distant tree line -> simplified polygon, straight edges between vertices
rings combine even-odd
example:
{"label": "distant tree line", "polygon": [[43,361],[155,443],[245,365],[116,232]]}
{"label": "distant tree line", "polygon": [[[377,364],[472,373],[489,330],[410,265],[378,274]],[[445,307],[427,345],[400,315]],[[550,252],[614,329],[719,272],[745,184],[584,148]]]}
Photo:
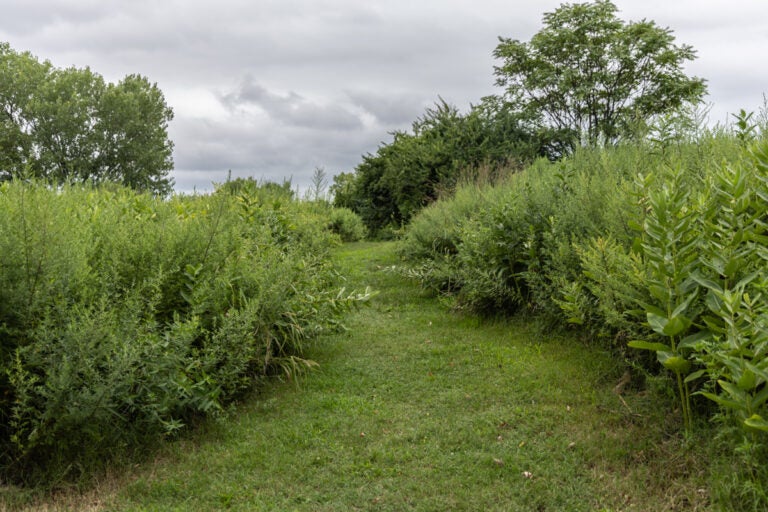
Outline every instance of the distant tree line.
{"label": "distant tree line", "polygon": [[495,68],[496,83],[504,89],[500,95],[484,98],[466,114],[441,99],[413,124],[410,132],[395,131],[391,142],[382,144],[374,154],[367,154],[353,172],[336,175],[331,190],[336,205],[350,208],[359,214],[373,234],[407,223],[416,212],[453,188],[460,176],[471,177],[480,170],[492,174],[504,169],[516,169],[540,156],[557,159],[584,145],[613,145],[642,133],[659,117],[701,102],[706,92],[704,79],[685,76],[683,64],[695,58],[695,51],[688,45],[675,45],[671,30],[660,27],[651,21],[625,22],[618,18],[616,6],[609,0],[599,0],[593,3],[565,4],[543,17],[543,28],[527,42],[502,37],[492,55],[501,61]]}
{"label": "distant tree line", "polygon": [[172,190],[173,183],[168,175],[173,166],[172,153],[173,145],[168,136],[167,129],[173,113],[159,88],[140,75],[129,75],[117,83],[109,83],[100,75],[87,68],[54,68],[49,61],[41,62],[28,52],[15,52],[9,44],[0,42],[0,179],[39,178],[55,183],[84,181],[101,182],[117,182],[138,190],[167,194]]}

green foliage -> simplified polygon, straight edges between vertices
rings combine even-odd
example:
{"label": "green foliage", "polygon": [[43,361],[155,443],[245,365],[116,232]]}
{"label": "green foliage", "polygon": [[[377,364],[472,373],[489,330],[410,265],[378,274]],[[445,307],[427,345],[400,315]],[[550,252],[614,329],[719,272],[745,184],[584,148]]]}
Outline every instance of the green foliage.
{"label": "green foliage", "polygon": [[350,332],[326,338],[310,353],[324,368],[303,381],[301,389],[277,383],[247,401],[239,413],[167,448],[167,453],[110,480],[108,491],[48,501],[37,506],[76,511],[97,500],[108,511],[167,510],[182,507],[195,510],[255,510],[338,511],[355,509],[422,512],[440,510],[565,510],[572,512],[626,509],[629,495],[634,509],[647,511],[707,510],[707,471],[713,459],[707,431],[683,452],[664,420],[666,413],[651,393],[628,393],[624,397],[632,412],[625,408],[611,391],[622,370],[609,354],[579,342],[578,335],[541,336],[526,318],[486,323],[471,315],[448,315],[440,303],[394,273],[383,270],[399,264],[391,243],[364,243],[336,247],[335,259],[353,287],[369,282],[382,292],[370,306],[349,318]]}
{"label": "green foliage", "polygon": [[172,435],[196,417],[215,414],[264,375],[279,372],[290,378],[314,364],[302,358],[307,342],[319,334],[339,328],[340,314],[364,297],[337,289],[338,275],[327,262],[327,252],[337,238],[326,229],[325,219],[305,205],[288,199],[283,189],[249,188],[250,183],[227,187],[210,196],[176,197],[166,200],[120,188],[62,187],[54,190],[37,182],[12,181],[0,185],[0,397],[0,474],[4,480],[29,483],[76,477],[80,471],[127,449],[135,449],[163,435]]}
{"label": "green foliage", "polygon": [[[768,317],[765,302],[768,283],[764,275],[768,243],[768,142],[740,121],[734,134],[728,130],[702,133],[696,140],[675,136],[662,142],[652,139],[605,149],[580,148],[564,162],[552,163],[543,160],[490,189],[461,188],[453,198],[424,209],[408,228],[401,250],[412,268],[409,274],[445,293],[454,293],[458,306],[485,314],[536,313],[548,326],[577,328],[604,347],[646,371],[668,371],[679,402],[683,425],[689,433],[695,429],[697,412],[711,415],[717,409],[725,441],[734,454],[734,480],[724,484],[722,502],[731,499],[764,508],[768,477],[761,463],[768,448],[765,436],[768,431]],[[743,150],[747,132],[758,141]]]}
{"label": "green foliage", "polygon": [[531,160],[539,151],[539,145],[528,128],[524,119],[513,111],[510,105],[495,98],[488,98],[463,115],[454,107],[442,100],[412,124],[412,132],[395,132],[391,143],[382,145],[374,155],[367,154],[355,170],[354,179],[344,174],[333,187],[336,205],[349,207],[360,215],[373,235],[391,225],[397,228],[406,223],[420,210],[440,197],[451,192],[459,180],[481,171],[493,174]]}
{"label": "green foliage", "polygon": [[685,337],[693,324],[698,288],[694,276],[697,266],[699,235],[693,227],[698,213],[689,206],[691,187],[680,170],[676,170],[659,186],[653,184],[650,177],[642,180],[641,187],[646,210],[642,228],[641,244],[646,280],[644,286],[651,296],[651,301],[642,304],[646,314],[647,323],[654,333],[666,339],[668,343],[656,343],[645,341],[631,341],[629,347],[656,351],[658,362],[675,374],[681,405],[684,426],[689,432],[692,426],[690,394],[687,377],[692,367],[689,357],[691,345],[697,337]]}
{"label": "green foliage", "polygon": [[746,146],[755,139],[756,133],[759,125],[751,123],[754,115],[754,112],[747,113],[744,109],[740,109],[739,113],[735,114],[732,114],[735,120],[734,132],[737,138],[743,146]]}
{"label": "green foliage", "polygon": [[355,174],[342,172],[333,176],[333,182],[329,189],[332,199],[333,205],[337,207],[350,209],[354,206],[355,196],[354,188],[355,186]]}
{"label": "green foliage", "polygon": [[172,180],[167,176],[173,166],[172,155],[173,144],[168,138],[167,129],[173,115],[158,87],[140,75],[129,75],[116,84],[105,83],[103,77],[87,68],[56,69],[48,61],[41,63],[31,54],[14,52],[7,43],[0,43],[0,109],[4,114],[0,127],[0,178],[37,177],[58,184],[69,182],[115,182],[143,191],[167,194],[172,190]]}
{"label": "green foliage", "polygon": [[560,141],[566,152],[583,142],[590,144],[601,142],[612,143],[632,133],[636,120],[647,123],[656,116],[677,110],[687,103],[699,103],[706,92],[704,81],[698,78],[688,78],[683,71],[684,62],[695,59],[695,51],[688,45],[676,46],[671,30],[659,27],[652,20],[626,23],[616,16],[617,8],[611,1],[601,0],[591,3],[566,4],[543,16],[544,27],[527,42],[502,37],[493,55],[502,62],[495,69],[498,85],[505,87],[508,100],[521,105],[523,110],[552,132],[552,139]]}
{"label": "green foliage", "polygon": [[[375,155],[367,154],[352,175],[341,175],[333,187],[336,205],[348,207],[359,213],[374,236],[388,227],[398,229],[409,222],[420,210],[440,198],[450,196],[461,179],[485,173],[495,177],[514,171],[541,155],[554,160],[573,153],[577,146],[612,145],[631,140],[645,142],[647,134],[655,130],[664,149],[674,139],[682,142],[683,132],[692,126],[683,126],[706,92],[704,80],[685,76],[682,65],[695,57],[695,51],[688,45],[676,46],[671,31],[648,21],[625,23],[616,16],[617,8],[608,0],[593,3],[567,4],[544,16],[544,28],[527,43],[501,37],[493,55],[503,62],[495,70],[498,85],[505,87],[503,95],[485,97],[465,115],[442,100],[413,123],[412,132],[394,132],[392,142],[381,146]],[[569,259],[571,250],[561,247],[554,250]],[[484,279],[493,280],[500,276],[484,272]],[[538,227],[544,224],[536,220],[533,225],[539,237]]]}
{"label": "green foliage", "polygon": [[[564,321],[561,291],[571,283],[582,281],[579,253],[582,244],[597,232],[623,239],[628,231],[628,223],[638,209],[626,200],[630,175],[638,168],[651,163],[649,156],[641,147],[623,146],[608,153],[588,148],[581,149],[572,159],[557,163],[542,159],[521,173],[513,175],[497,185],[483,189],[470,185],[458,189],[454,198],[425,210],[413,221],[405,236],[403,254],[427,274],[440,269],[443,282],[459,290],[458,297],[462,307],[493,315],[523,308],[543,313],[557,321]],[[578,294],[586,305],[595,308],[594,298],[583,293],[579,287]],[[597,311],[583,313],[595,317]]]}
{"label": "green foliage", "polygon": [[352,242],[359,241],[365,238],[367,230],[360,217],[351,210],[347,208],[341,208],[337,207],[330,210],[328,227],[331,232],[338,234],[343,242]]}

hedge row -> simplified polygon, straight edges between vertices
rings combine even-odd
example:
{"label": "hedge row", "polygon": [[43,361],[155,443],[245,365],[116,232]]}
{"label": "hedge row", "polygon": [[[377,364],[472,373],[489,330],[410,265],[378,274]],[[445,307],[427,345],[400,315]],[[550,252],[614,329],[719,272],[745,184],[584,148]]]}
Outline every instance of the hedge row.
{"label": "hedge row", "polygon": [[312,363],[302,358],[304,344],[319,332],[339,326],[340,315],[361,297],[339,293],[338,277],[328,262],[327,251],[338,239],[313,207],[258,187],[223,188],[214,194],[165,200],[119,188],[66,187],[54,189],[39,183],[7,182],[0,187],[0,480],[31,483],[72,476],[114,455],[178,431],[195,418],[215,414],[266,374],[278,371],[291,376]]}

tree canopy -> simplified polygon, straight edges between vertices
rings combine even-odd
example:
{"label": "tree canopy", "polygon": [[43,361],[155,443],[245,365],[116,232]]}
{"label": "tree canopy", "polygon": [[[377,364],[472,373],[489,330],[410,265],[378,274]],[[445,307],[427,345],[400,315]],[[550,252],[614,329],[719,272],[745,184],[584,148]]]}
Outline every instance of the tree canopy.
{"label": "tree canopy", "polygon": [[168,136],[167,129],[173,113],[159,88],[140,75],[129,75],[116,84],[105,82],[102,76],[86,68],[55,69],[48,61],[40,62],[28,52],[18,53],[6,43],[0,43],[0,179],[27,176],[37,177],[57,183],[69,181],[117,182],[136,189],[165,194],[172,190],[172,181],[167,175],[173,167],[172,153],[173,145]]}
{"label": "tree canopy", "polygon": [[454,106],[441,99],[413,123],[411,132],[401,131],[393,132],[393,142],[381,145],[375,154],[365,155],[355,170],[354,179],[346,173],[335,179],[330,191],[334,194],[334,204],[352,209],[359,214],[371,231],[375,233],[388,226],[398,226],[408,222],[415,213],[438,198],[441,193],[450,191],[463,174],[469,179],[472,173],[482,168],[492,173],[514,161],[516,165],[530,160],[540,153],[540,144],[523,118],[510,109],[510,105],[496,97],[488,97],[464,115]]}
{"label": "tree canopy", "polygon": [[593,3],[566,4],[543,16],[544,27],[527,42],[502,37],[493,54],[502,64],[494,68],[498,85],[504,87],[507,99],[541,122],[569,146],[580,143],[614,142],[629,132],[637,122],[648,122],[655,116],[673,111],[688,103],[699,103],[707,91],[703,79],[685,76],[682,64],[695,58],[696,52],[688,45],[677,46],[671,30],[657,26],[653,21],[625,22],[618,18],[616,5],[607,0],[599,0]]}

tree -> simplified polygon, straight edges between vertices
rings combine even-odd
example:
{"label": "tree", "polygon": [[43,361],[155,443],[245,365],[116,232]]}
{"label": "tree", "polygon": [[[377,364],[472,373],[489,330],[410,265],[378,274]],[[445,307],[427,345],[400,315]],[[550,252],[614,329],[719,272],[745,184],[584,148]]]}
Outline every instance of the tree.
{"label": "tree", "polygon": [[355,174],[351,172],[342,172],[333,176],[333,183],[330,187],[329,191],[332,197],[334,207],[354,209],[355,207]]}
{"label": "tree", "polygon": [[517,166],[539,155],[541,146],[528,123],[521,115],[513,110],[511,104],[495,97],[484,99],[465,114],[442,99],[415,121],[410,132],[400,131],[394,132],[392,142],[379,147],[376,154],[367,154],[356,168],[353,183],[346,183],[346,177],[331,189],[337,197],[335,204],[349,207],[359,214],[371,232],[375,233],[390,225],[397,227],[410,221],[413,215],[443,194],[451,191],[462,176],[469,176],[483,166],[493,171],[508,167],[511,161]]}
{"label": "tree", "polygon": [[167,174],[173,167],[172,151],[174,147],[167,134],[168,122],[173,119],[173,111],[166,103],[162,91],[145,77],[133,74],[127,76],[117,84],[108,84],[99,102],[95,130],[99,140],[99,153],[96,162],[96,173],[104,179],[119,182],[136,189],[146,189],[163,192],[170,192],[173,184]]}
{"label": "tree", "polygon": [[56,69],[48,62],[40,62],[28,52],[18,54],[6,43],[0,43],[0,178],[31,175],[57,183],[68,181],[117,182],[136,189],[166,194],[172,190],[172,181],[167,175],[173,167],[172,153],[173,145],[167,134],[168,123],[174,116],[158,87],[139,75],[129,75],[117,84],[105,83],[103,77],[87,68]]}
{"label": "tree", "polygon": [[503,63],[495,68],[497,84],[505,88],[508,101],[515,103],[549,130],[553,139],[563,141],[566,150],[581,142],[591,144],[600,142],[613,143],[628,133],[637,119],[650,120],[655,116],[673,111],[688,103],[699,103],[707,91],[703,79],[686,77],[681,66],[696,57],[695,51],[688,45],[675,46],[671,30],[659,27],[651,21],[625,23],[616,16],[617,7],[609,0],[599,0],[593,3],[565,4],[543,17],[544,27],[526,43],[502,37],[493,55]]}

